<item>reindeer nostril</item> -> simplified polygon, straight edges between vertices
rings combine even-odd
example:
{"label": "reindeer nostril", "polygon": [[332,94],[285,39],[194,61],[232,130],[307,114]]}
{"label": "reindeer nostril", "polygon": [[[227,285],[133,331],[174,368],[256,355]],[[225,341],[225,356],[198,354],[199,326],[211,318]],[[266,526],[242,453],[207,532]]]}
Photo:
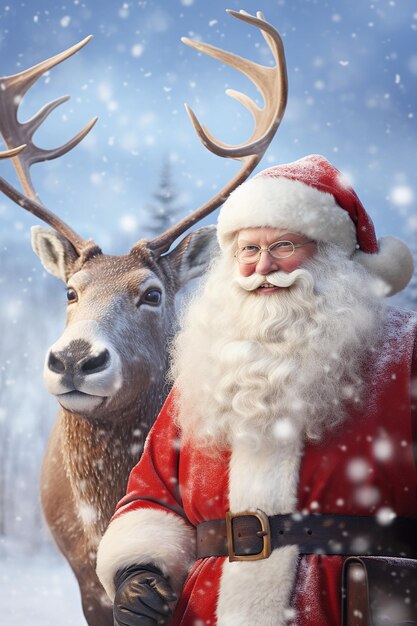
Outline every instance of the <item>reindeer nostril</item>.
{"label": "reindeer nostril", "polygon": [[50,352],[49,355],[47,364],[49,369],[50,370],[55,373],[64,373],[65,371],[65,366],[64,362],[57,357],[53,352]]}
{"label": "reindeer nostril", "polygon": [[81,369],[84,373],[90,374],[105,368],[110,360],[110,352],[106,349],[98,355],[88,359],[82,364]]}

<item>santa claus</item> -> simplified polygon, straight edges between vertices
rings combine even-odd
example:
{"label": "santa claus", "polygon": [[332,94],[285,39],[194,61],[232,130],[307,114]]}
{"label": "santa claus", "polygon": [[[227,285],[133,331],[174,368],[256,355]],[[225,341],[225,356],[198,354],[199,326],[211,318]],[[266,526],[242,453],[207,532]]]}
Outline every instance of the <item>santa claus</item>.
{"label": "santa claus", "polygon": [[[127,490],[102,540],[98,553],[98,574],[115,607],[115,623],[134,626],[163,623],[187,626],[339,626],[345,618],[349,624],[397,624],[416,618],[416,600],[409,583],[417,555],[417,472],[412,450],[417,430],[417,410],[410,382],[417,372],[416,349],[417,315],[387,307],[383,298],[404,289],[412,274],[412,259],[407,246],[392,236],[376,241],[373,224],[353,189],[336,168],[321,156],[313,155],[290,164],[269,168],[241,185],[222,206],[218,221],[219,253],[203,285],[187,307],[172,349],[172,390],[148,438],[144,454],[132,472]],[[385,603],[381,601],[381,566],[392,586],[395,575],[402,582]],[[380,586],[371,586],[376,571]]]}

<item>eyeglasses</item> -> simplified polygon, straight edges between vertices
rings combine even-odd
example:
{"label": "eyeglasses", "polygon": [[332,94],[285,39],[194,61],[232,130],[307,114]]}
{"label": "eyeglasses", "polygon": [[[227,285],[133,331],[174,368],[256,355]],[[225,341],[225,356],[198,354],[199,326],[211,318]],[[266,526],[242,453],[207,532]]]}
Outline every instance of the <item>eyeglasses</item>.
{"label": "eyeglasses", "polygon": [[242,264],[253,264],[258,262],[263,251],[267,252],[275,259],[280,259],[287,258],[293,255],[296,249],[306,245],[310,243],[314,243],[314,240],[310,240],[302,243],[296,244],[290,241],[279,241],[272,243],[268,248],[263,248],[255,244],[248,244],[239,248],[234,255],[238,262]]}

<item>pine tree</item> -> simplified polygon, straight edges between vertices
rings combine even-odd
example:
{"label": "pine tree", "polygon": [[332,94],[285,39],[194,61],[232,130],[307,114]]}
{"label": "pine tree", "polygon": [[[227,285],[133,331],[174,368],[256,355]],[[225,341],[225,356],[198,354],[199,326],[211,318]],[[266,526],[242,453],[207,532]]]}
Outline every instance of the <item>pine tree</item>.
{"label": "pine tree", "polygon": [[178,203],[178,194],[173,180],[172,165],[169,159],[165,158],[162,168],[157,188],[153,195],[154,202],[147,206],[146,211],[148,218],[146,229],[150,234],[151,238],[163,232],[178,221],[180,213],[183,213],[183,208]]}

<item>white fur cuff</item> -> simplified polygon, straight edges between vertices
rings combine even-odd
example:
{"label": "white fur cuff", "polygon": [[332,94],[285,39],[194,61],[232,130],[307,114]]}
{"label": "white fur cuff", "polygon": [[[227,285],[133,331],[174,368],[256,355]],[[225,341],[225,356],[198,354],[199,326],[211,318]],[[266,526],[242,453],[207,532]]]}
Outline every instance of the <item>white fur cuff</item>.
{"label": "white fur cuff", "polygon": [[142,509],[123,514],[111,522],[100,543],[97,555],[97,574],[109,597],[113,602],[115,593],[114,577],[118,570],[122,569],[135,564],[152,564],[161,569],[164,575],[169,577],[174,591],[179,595],[186,576],[195,559],[195,530],[180,517],[173,513],[152,509]]}

